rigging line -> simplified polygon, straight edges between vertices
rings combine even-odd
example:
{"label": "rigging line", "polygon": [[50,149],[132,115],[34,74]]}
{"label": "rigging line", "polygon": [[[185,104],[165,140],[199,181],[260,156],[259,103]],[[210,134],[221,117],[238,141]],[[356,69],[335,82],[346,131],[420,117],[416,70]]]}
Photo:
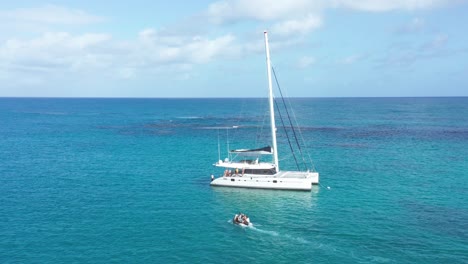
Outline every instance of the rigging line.
{"label": "rigging line", "polygon": [[283,127],[285,131],[286,136],[293,156],[298,170],[300,170],[299,164],[298,164],[296,156],[290,140],[289,134],[287,132],[286,127],[284,123],[283,117],[282,117],[280,109],[275,99],[274,102],[274,103],[278,112],[278,116],[279,116]]}
{"label": "rigging line", "polygon": [[231,157],[232,156],[229,150],[230,149],[229,142],[229,128],[226,128],[226,133],[227,143],[227,147],[226,145],[227,149],[227,154],[229,158],[229,160],[232,160]]}
{"label": "rigging line", "polygon": [[283,94],[278,81],[274,67],[272,67],[273,74],[275,78],[276,83],[281,96],[282,101],[287,114],[288,119],[297,145],[300,152],[303,163],[307,170],[307,165],[304,159],[304,155],[302,151],[302,149],[299,143],[297,135],[293,125],[291,119],[288,109],[286,106],[286,105]]}
{"label": "rigging line", "polygon": [[[296,114],[295,116],[294,108],[291,107],[291,103],[292,102],[288,101],[292,114],[292,116],[295,122],[297,129],[299,132],[300,137],[301,141],[304,146],[307,146],[305,142],[306,142],[302,133],[301,128],[298,124]],[[306,152],[308,159],[308,164],[310,164],[312,171],[316,171],[315,166],[310,155],[309,150],[308,152],[306,148],[305,154]],[[302,158],[305,159],[305,157]]]}
{"label": "rigging line", "polygon": [[221,160],[221,156],[219,155],[221,155],[220,150],[220,136],[219,127],[217,133],[218,131],[218,161]]}
{"label": "rigging line", "polygon": [[[299,132],[300,137],[301,141],[304,146],[308,146],[304,143],[306,142],[304,138],[303,134],[299,125],[298,126],[297,118],[295,114],[294,110],[291,106],[291,102],[289,101],[288,100],[292,114],[293,119],[295,122],[297,129]],[[308,164],[310,164],[312,171],[316,171],[315,166],[310,155],[309,151],[306,150],[305,152],[307,155],[308,160]],[[306,161],[304,159],[307,158],[303,156],[303,159],[304,163],[306,163]],[[306,169],[308,169],[307,165],[306,164]]]}
{"label": "rigging line", "polygon": [[292,156],[294,155],[290,154],[286,156],[283,155],[283,158],[280,159],[280,161],[287,160],[289,160],[291,157]]}
{"label": "rigging line", "polygon": [[[300,138],[303,145],[306,146],[304,137],[300,127],[297,121],[297,118],[294,111],[294,108],[292,108],[291,103],[292,102],[288,101],[290,109],[292,113],[293,120],[295,121],[296,127],[299,132]],[[310,155],[309,151],[306,150],[305,153],[307,154],[308,160],[308,164],[310,164],[312,171],[316,171],[315,166]],[[303,161],[305,158],[307,157],[303,157]]]}

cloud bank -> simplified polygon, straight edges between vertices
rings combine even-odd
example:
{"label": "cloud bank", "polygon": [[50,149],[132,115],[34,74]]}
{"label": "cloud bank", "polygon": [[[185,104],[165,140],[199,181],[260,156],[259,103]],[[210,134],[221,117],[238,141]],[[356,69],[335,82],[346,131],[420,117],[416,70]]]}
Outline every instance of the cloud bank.
{"label": "cloud bank", "polygon": [[[268,28],[277,38],[272,44],[272,50],[296,46],[303,38],[324,25],[327,10],[340,9],[352,10],[356,12],[386,12],[398,10],[408,11],[428,9],[451,5],[459,1],[435,0],[364,0],[360,1],[348,0],[293,0],[273,3],[268,0],[226,0],[213,2],[198,16],[201,24],[209,25],[215,30],[203,33],[184,34],[150,27],[135,33],[133,38],[123,40],[108,32],[74,32],[62,29],[67,26],[77,27],[102,23],[108,20],[104,17],[83,10],[54,5],[6,10],[0,10],[0,28],[35,28],[29,32],[14,36],[12,29],[5,33],[0,33],[0,79],[16,78],[26,72],[59,72],[71,74],[78,72],[107,71],[122,79],[129,79],[138,77],[141,71],[151,69],[173,69],[190,70],[196,65],[209,63],[218,59],[237,58],[263,50],[263,45],[258,39],[247,41],[241,37],[242,33],[224,31],[220,35],[216,29],[222,27],[227,28],[233,24],[254,22],[257,27]],[[426,25],[422,18],[415,18],[411,22],[400,27],[399,31],[403,33],[420,32]],[[447,36],[441,35],[426,46],[426,50],[443,47],[448,40]],[[299,59],[296,66],[304,68],[316,63],[316,59],[310,55]],[[362,59],[364,55],[352,55],[342,60],[341,64],[351,64]],[[388,61],[400,61],[405,56],[389,56]]]}

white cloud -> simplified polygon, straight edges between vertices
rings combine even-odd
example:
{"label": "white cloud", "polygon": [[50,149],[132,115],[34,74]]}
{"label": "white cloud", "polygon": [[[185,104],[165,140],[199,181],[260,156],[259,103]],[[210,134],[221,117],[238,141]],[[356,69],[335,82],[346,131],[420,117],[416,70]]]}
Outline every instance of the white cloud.
{"label": "white cloud", "polygon": [[227,49],[232,45],[235,38],[233,35],[226,35],[211,40],[202,38],[194,39],[194,41],[189,43],[185,48],[186,55],[195,63],[204,63],[209,61],[218,56],[230,55],[232,51]]}
{"label": "white cloud", "polygon": [[38,37],[25,40],[13,38],[8,40],[2,45],[0,43],[0,59],[11,64],[26,67],[30,66],[33,68],[39,66],[46,68],[56,66],[71,66],[73,62],[81,58],[81,56],[93,53],[92,49],[111,39],[110,35],[104,34],[85,34],[74,36],[65,32],[47,32]]}
{"label": "white cloud", "polygon": [[419,62],[436,58],[455,56],[455,55],[468,53],[463,49],[452,49],[448,47],[449,37],[444,34],[440,34],[435,36],[431,39],[421,44],[417,45],[402,45],[390,48],[385,56],[377,61],[377,66],[379,67],[386,66],[384,67],[395,66],[411,66]]}
{"label": "white cloud", "polygon": [[91,73],[96,71],[115,72],[117,78],[130,79],[135,77],[141,71],[160,68],[165,69],[170,67],[174,70],[186,70],[191,68],[190,64],[204,64],[220,57],[224,58],[238,55],[241,48],[236,46],[234,36],[230,34],[212,38],[208,38],[197,36],[168,36],[151,29],[144,29],[134,40],[125,42],[113,40],[111,35],[90,33],[80,34],[73,34],[66,32],[47,32],[35,38],[24,39],[12,38],[0,43],[0,76],[4,79],[14,73],[21,72],[25,74],[39,73],[74,74],[81,72]]}
{"label": "white cloud", "polygon": [[301,19],[294,19],[288,20],[278,23],[273,26],[271,31],[276,34],[283,35],[304,34],[308,33],[313,30],[320,27],[322,24],[322,20],[320,17],[310,14]]}
{"label": "white cloud", "polygon": [[156,38],[157,33],[155,29],[151,28],[146,28],[138,33],[138,38],[144,42],[150,41],[154,41],[155,36]]}
{"label": "white cloud", "polygon": [[83,34],[75,35],[65,32],[48,32],[34,38],[24,39],[12,38],[4,42],[0,42],[0,74],[9,77],[2,84],[21,89],[22,86],[41,86],[57,82],[59,80],[80,80],[80,76],[86,75],[91,76],[98,76],[102,79],[102,71],[107,72],[111,69],[114,62],[114,57],[104,52],[111,39],[110,35],[104,34]]}
{"label": "white cloud", "polygon": [[[425,9],[454,4],[454,1],[444,0],[397,0],[393,1],[383,0],[317,0],[313,1],[307,0],[296,0],[271,2],[271,0],[223,0],[212,3],[207,9],[205,13],[206,19],[211,22],[217,24],[223,24],[250,21],[254,21],[261,22],[265,28],[280,36],[288,36],[302,34],[306,34],[321,27],[324,23],[322,18],[326,10],[336,8],[368,12],[381,12],[399,10],[410,10]],[[424,26],[424,20],[416,18],[403,30],[410,31],[421,30]]]}
{"label": "white cloud", "polygon": [[[99,73],[106,72],[116,78],[129,79],[142,76],[145,70],[156,72],[170,71],[186,78],[193,76],[192,70],[194,65],[208,63],[217,59],[234,57],[263,51],[264,47],[260,37],[253,41],[238,41],[237,36],[231,33],[203,35],[207,32],[197,34],[172,30],[147,28],[138,33],[132,39],[121,41],[105,33],[70,33],[74,28],[69,26],[84,25],[105,21],[104,17],[94,15],[82,10],[51,5],[34,8],[22,8],[11,10],[0,10],[0,48],[0,79],[4,80],[33,73],[41,80],[48,80],[44,76],[48,73],[59,75],[63,73],[73,74],[82,72]],[[306,34],[321,27],[324,22],[323,17],[327,9],[338,8],[372,12],[380,12],[396,10],[411,10],[429,8],[450,4],[451,2],[440,0],[399,0],[393,1],[373,0],[354,1],[348,0],[295,0],[276,2],[269,0],[224,0],[211,4],[196,25],[202,25],[209,21],[224,25],[241,21],[258,22],[273,33],[270,43],[272,50],[293,46],[298,47],[306,38]],[[441,35],[425,45],[426,50],[444,47],[449,37]],[[418,17],[405,26],[407,31],[418,31],[424,28],[426,22]],[[306,56],[299,59],[297,66],[303,68],[313,65],[316,61],[315,57]],[[30,32],[18,30],[17,25],[35,25],[41,30],[34,30],[35,36],[31,37]],[[358,54],[343,59],[339,63],[352,64],[366,57]],[[15,75],[11,73],[25,73]]]}
{"label": "white cloud", "polygon": [[323,13],[326,9],[335,8],[341,8],[372,12],[381,12],[397,10],[409,10],[426,9],[453,4],[459,1],[441,0],[395,0],[391,1],[387,0],[314,0],[316,1],[305,0],[273,1],[269,0],[223,0],[212,3],[207,9],[206,14],[211,21],[215,23],[236,22],[242,20],[271,21],[279,21],[295,19],[298,17],[303,17],[311,14],[318,16]]}
{"label": "white cloud", "polygon": [[152,29],[145,29],[139,33],[138,39],[134,44],[133,53],[144,55],[139,57],[147,64],[176,63],[196,63],[194,64],[206,63],[217,57],[228,57],[239,53],[240,52],[235,43],[235,36],[228,34],[222,36],[211,38],[202,37],[197,35],[193,36],[179,35],[170,35],[166,33]]}
{"label": "white cloud", "polygon": [[212,21],[219,23],[242,19],[251,19],[261,21],[269,21],[279,19],[289,19],[298,16],[302,16],[317,10],[322,10],[322,1],[297,0],[281,1],[272,2],[269,0],[226,0],[216,2],[210,5],[206,14],[211,18]]}
{"label": "white cloud", "polygon": [[339,62],[339,63],[347,65],[356,63],[357,62],[366,58],[367,58],[367,55],[361,54],[353,54],[355,55],[351,55],[347,57],[346,57]]}
{"label": "white cloud", "polygon": [[0,11],[0,21],[3,21],[3,23],[10,22],[23,22],[45,24],[59,24],[74,25],[79,24],[79,25],[99,22],[104,20],[105,18],[89,14],[87,12],[77,9],[71,9],[69,8],[51,5],[45,5],[47,6],[32,8],[21,8],[13,10],[4,11]]}
{"label": "white cloud", "polygon": [[455,1],[445,0],[391,0],[393,1],[385,0],[335,0],[331,2],[333,7],[340,8],[347,8],[364,11],[377,12],[382,12],[396,10],[412,10],[432,8],[445,5],[453,4]]}

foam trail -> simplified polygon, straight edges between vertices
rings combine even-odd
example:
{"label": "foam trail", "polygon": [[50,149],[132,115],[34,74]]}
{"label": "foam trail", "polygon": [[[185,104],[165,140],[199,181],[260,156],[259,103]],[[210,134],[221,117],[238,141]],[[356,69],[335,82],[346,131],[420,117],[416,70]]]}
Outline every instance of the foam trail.
{"label": "foam trail", "polygon": [[[242,225],[238,225],[241,226],[243,228],[248,228],[255,231],[260,233],[269,235],[277,237],[279,236],[283,237],[287,239],[293,240],[297,242],[306,244],[310,243],[309,241],[303,238],[299,237],[294,237],[290,235],[283,235],[275,231],[264,230],[256,227],[253,224],[249,226]],[[228,220],[229,223],[233,224],[232,220]]]}
{"label": "foam trail", "polygon": [[251,229],[261,233],[266,234],[277,237],[281,237],[301,243],[306,244],[311,243],[305,239],[300,237],[296,237],[289,235],[285,234],[281,234],[275,231],[270,231],[257,228],[253,226],[252,225]]}
{"label": "foam trail", "polygon": [[250,227],[251,229],[264,234],[268,234],[274,236],[279,236],[279,233],[275,231],[270,231],[257,228],[253,226]]}
{"label": "foam trail", "polygon": [[289,235],[285,235],[284,237],[290,239],[290,240],[294,240],[300,243],[306,244],[310,243],[309,241],[303,238],[299,237],[294,237]]}
{"label": "foam trail", "polygon": [[256,231],[260,233],[266,234],[277,237],[279,236],[287,239],[296,241],[297,242],[306,244],[307,243],[311,243],[305,239],[300,237],[296,237],[289,235],[285,234],[281,234],[275,231],[264,230],[256,227],[252,225],[253,226],[249,226],[249,228]]}

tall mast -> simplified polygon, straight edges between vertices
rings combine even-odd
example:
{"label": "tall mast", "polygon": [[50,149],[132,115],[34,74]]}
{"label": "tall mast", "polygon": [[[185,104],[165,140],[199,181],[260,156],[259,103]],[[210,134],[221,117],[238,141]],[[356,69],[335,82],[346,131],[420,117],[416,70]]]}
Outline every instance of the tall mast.
{"label": "tall mast", "polygon": [[269,95],[269,99],[270,117],[271,127],[272,143],[273,147],[274,163],[276,166],[276,170],[279,171],[279,165],[277,149],[276,128],[275,122],[274,109],[273,95],[272,86],[271,69],[270,56],[268,38],[267,31],[264,31],[265,45],[266,52],[267,70],[268,75]]}

